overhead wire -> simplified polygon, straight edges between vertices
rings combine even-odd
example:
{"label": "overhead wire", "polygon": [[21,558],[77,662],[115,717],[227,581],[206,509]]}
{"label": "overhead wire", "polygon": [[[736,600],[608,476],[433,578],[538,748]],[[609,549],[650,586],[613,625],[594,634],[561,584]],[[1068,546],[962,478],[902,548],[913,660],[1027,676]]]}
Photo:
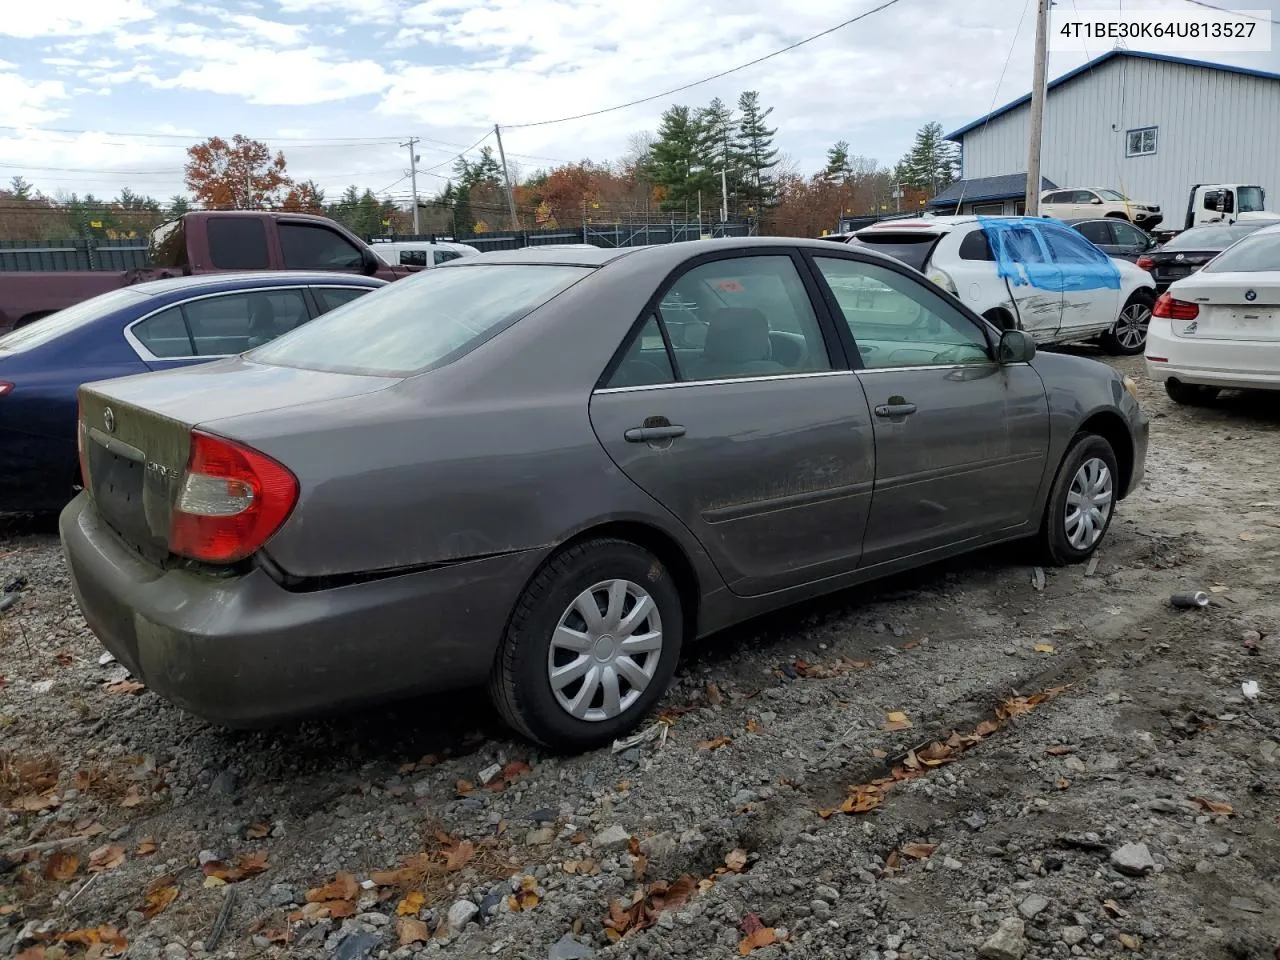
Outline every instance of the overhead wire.
{"label": "overhead wire", "polygon": [[703,78],[648,96],[613,106],[555,119],[500,125],[505,129],[520,129],[544,126],[594,117],[661,99],[728,76],[782,55],[821,38],[829,35],[897,4],[902,0],[886,0],[876,6],[826,29],[767,54]]}

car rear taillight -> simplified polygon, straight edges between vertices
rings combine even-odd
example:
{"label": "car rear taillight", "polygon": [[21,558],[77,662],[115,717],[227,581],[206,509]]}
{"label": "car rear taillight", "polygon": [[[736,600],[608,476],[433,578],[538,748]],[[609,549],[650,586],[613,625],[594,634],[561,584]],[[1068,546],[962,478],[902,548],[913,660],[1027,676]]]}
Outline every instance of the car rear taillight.
{"label": "car rear taillight", "polygon": [[1200,312],[1197,304],[1176,299],[1166,292],[1156,299],[1152,312],[1153,317],[1182,320],[1195,320]]}
{"label": "car rear taillight", "polygon": [[1142,254],[1136,261],[1136,266],[1143,270],[1150,271],[1155,267],[1155,261],[1150,257]]}
{"label": "car rear taillight", "polygon": [[296,504],[299,491],[297,479],[287,468],[261,453],[225,439],[193,430],[188,466],[172,516],[169,547],[173,554],[211,563],[230,563],[246,558],[261,548],[280,528]]}

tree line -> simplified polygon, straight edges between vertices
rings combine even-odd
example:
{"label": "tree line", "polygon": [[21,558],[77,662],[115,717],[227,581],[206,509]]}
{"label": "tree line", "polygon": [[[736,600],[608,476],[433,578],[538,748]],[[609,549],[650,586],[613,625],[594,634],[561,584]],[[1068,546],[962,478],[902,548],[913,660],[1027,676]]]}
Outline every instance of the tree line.
{"label": "tree line", "polygon": [[[733,106],[718,98],[703,106],[673,105],[664,111],[656,132],[634,134],[627,154],[614,162],[579,161],[524,173],[510,168],[519,227],[526,229],[572,227],[594,223],[677,219],[715,223],[723,203],[731,219],[754,218],[766,234],[815,235],[836,227],[841,216],[913,211],[958,177],[959,163],[956,147],[944,140],[938,122],[921,127],[910,150],[891,168],[855,152],[847,139],[830,146],[823,169],[804,175],[776,147],[777,128],[769,126],[773,108],[762,105],[757,91],[744,91]],[[112,200],[92,195],[46,198],[19,176],[0,192],[0,240],[143,236],[160,223],[194,209],[271,209],[327,215],[363,237],[411,232],[411,205],[352,184],[333,200],[313,181],[292,178],[284,154],[240,134],[228,139],[213,137],[188,148],[184,174],[188,194],[162,201],[123,188]],[[418,201],[421,232],[464,236],[511,227],[502,166],[487,144],[473,157],[457,157],[446,186]]]}

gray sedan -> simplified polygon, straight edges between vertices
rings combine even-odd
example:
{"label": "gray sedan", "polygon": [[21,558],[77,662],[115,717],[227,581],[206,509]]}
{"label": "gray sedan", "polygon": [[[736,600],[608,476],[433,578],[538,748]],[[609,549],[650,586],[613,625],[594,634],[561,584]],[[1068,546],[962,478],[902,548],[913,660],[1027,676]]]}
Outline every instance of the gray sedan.
{"label": "gray sedan", "polygon": [[1050,563],[1082,562],[1098,548],[1118,504],[1142,478],[1149,429],[1128,379],[1092,359],[1037,353],[1025,332],[997,330],[909,268],[873,252],[813,239],[723,239],[619,250],[529,248],[462,259],[383,288],[239,358],[82,387],[80,434],[85,490],[62,514],[60,527],[77,600],[101,641],[153,690],[193,713],[230,726],[253,726],[339,707],[485,683],[504,718],[529,737],[561,750],[606,743],[636,725],[664,693],[683,644],[763,612],[997,542],[1033,538]]}

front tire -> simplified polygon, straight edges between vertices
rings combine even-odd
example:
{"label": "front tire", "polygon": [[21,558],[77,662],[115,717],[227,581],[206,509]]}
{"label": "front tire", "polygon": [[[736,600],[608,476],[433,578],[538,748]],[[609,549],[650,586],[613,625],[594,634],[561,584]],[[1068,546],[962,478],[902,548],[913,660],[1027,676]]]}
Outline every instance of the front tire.
{"label": "front tire", "polygon": [[623,539],[601,538],[577,544],[551,557],[533,578],[518,600],[491,672],[489,690],[495,706],[509,725],[529,738],[557,751],[582,751],[605,745],[634,728],[663,695],[675,670],[683,638],[683,613],[680,595],[665,566],[651,553]]}
{"label": "front tire", "polygon": [[1110,525],[1119,493],[1120,477],[1115,453],[1110,443],[1099,435],[1083,432],[1076,436],[1065,455],[1049,496],[1039,536],[1040,551],[1047,563],[1057,566],[1084,562],[1099,548]]}
{"label": "front tire", "polygon": [[1144,353],[1154,300],[1147,291],[1139,291],[1132,295],[1122,309],[1116,323],[1099,337],[1099,342],[1104,350],[1111,355],[1132,356]]}
{"label": "front tire", "polygon": [[1219,394],[1219,388],[1200,385],[1184,383],[1175,379],[1167,379],[1165,383],[1165,390],[1170,399],[1176,403],[1184,405],[1201,406],[1211,403]]}

